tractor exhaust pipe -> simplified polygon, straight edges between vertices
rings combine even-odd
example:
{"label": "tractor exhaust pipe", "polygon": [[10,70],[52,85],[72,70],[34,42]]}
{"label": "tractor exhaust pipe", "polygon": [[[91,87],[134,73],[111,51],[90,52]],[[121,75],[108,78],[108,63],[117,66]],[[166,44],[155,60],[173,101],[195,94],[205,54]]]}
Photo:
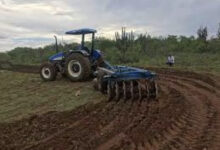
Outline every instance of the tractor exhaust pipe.
{"label": "tractor exhaust pipe", "polygon": [[57,36],[54,35],[55,41],[55,48],[57,54],[58,52],[58,47],[57,40]]}

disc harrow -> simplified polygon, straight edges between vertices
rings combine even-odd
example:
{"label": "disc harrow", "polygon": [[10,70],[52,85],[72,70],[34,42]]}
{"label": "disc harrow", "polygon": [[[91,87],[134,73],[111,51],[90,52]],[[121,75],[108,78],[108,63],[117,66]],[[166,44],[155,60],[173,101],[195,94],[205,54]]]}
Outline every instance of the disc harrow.
{"label": "disc harrow", "polygon": [[107,94],[107,100],[109,101],[113,100],[118,101],[121,99],[125,100],[123,101],[130,100],[142,100],[151,98],[155,99],[158,95],[158,89],[157,84],[155,80],[156,76],[156,74],[146,70],[130,67],[118,66],[113,68],[109,69],[99,67],[97,73],[97,78],[94,80],[96,89],[100,91],[104,94]]}

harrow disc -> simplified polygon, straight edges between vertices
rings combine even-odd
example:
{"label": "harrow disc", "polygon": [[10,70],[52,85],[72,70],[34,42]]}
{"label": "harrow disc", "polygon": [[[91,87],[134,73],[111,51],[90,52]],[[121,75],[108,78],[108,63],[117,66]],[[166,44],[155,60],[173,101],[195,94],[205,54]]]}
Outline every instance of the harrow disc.
{"label": "harrow disc", "polygon": [[119,83],[117,81],[115,84],[115,97],[116,101],[120,100],[120,92],[121,94],[120,90],[121,90],[119,86]]}
{"label": "harrow disc", "polygon": [[132,100],[136,100],[134,99],[140,100],[138,101],[145,100],[150,98],[154,99],[158,97],[158,86],[155,80],[142,79],[138,80],[122,81],[115,81],[101,82],[99,82],[103,80],[97,79],[95,79],[94,82],[95,83],[94,85],[95,89],[101,91],[103,94],[107,94],[107,100],[110,101],[114,99],[114,100],[118,101],[122,98],[124,101],[129,99]]}
{"label": "harrow disc", "polygon": [[111,82],[108,82],[107,87],[107,100],[110,101],[114,98],[114,89],[112,87]]}
{"label": "harrow disc", "polygon": [[119,101],[123,94],[124,93],[123,88],[123,82],[116,82],[115,85],[115,100],[118,101]]}
{"label": "harrow disc", "polygon": [[123,99],[126,100],[127,98],[127,88],[125,80],[123,83]]}
{"label": "harrow disc", "polygon": [[98,71],[97,80],[97,85],[98,89],[101,93],[105,94],[106,92],[107,86],[106,88],[107,85],[103,82],[103,78],[105,74],[105,73],[100,71],[99,73]]}
{"label": "harrow disc", "polygon": [[152,98],[157,98],[158,96],[158,87],[156,81],[153,81],[152,84],[153,88],[152,86]]}
{"label": "harrow disc", "polygon": [[150,81],[149,84],[149,94],[150,92],[149,97],[152,98],[157,98],[158,96],[158,87],[156,81],[152,80],[154,81]]}
{"label": "harrow disc", "polygon": [[155,91],[156,89],[155,93],[155,95],[156,93],[155,98],[158,98],[158,89],[159,91],[157,83],[155,81]]}
{"label": "harrow disc", "polygon": [[98,82],[96,77],[93,81],[93,87],[95,90],[99,90],[98,87]]}
{"label": "harrow disc", "polygon": [[129,99],[134,100],[134,85],[133,81],[130,81],[130,88],[131,98]]}
{"label": "harrow disc", "polygon": [[146,97],[149,98],[150,97],[149,84],[147,83],[145,84],[146,90]]}
{"label": "harrow disc", "polygon": [[130,98],[131,96],[131,88],[130,84],[131,86],[130,81],[123,81],[123,85],[122,83],[123,89],[123,99],[124,101]]}
{"label": "harrow disc", "polygon": [[138,92],[139,100],[142,100],[143,93],[142,89],[141,82],[138,81]]}

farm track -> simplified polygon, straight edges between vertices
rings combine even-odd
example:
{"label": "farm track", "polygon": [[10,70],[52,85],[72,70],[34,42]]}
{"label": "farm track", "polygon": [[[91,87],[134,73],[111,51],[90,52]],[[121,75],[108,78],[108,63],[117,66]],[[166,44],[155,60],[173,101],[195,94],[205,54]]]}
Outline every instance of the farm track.
{"label": "farm track", "polygon": [[[116,150],[120,149],[133,150],[208,150],[220,150],[220,79],[210,77],[209,75],[190,72],[179,71],[160,69],[154,69],[159,75],[158,83],[160,86],[160,97],[156,100],[147,100],[130,102],[131,100],[115,102],[103,102],[96,104],[88,104],[68,112],[52,112],[39,116],[34,116],[28,119],[21,120],[13,123],[4,124],[0,124],[0,146],[4,149],[48,149],[52,150],[69,149],[76,149],[83,150],[92,149],[105,150],[109,149]],[[24,68],[20,70],[11,70],[25,72],[29,68]],[[26,72],[38,72],[34,69]]]}

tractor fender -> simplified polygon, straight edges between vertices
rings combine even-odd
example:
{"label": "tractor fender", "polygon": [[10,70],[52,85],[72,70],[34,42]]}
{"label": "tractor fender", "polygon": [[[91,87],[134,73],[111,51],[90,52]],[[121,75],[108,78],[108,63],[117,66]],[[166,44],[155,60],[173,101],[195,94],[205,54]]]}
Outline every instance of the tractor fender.
{"label": "tractor fender", "polygon": [[77,53],[81,54],[86,57],[90,56],[90,55],[87,51],[83,50],[70,50],[70,54],[68,55],[74,54],[72,53]]}

